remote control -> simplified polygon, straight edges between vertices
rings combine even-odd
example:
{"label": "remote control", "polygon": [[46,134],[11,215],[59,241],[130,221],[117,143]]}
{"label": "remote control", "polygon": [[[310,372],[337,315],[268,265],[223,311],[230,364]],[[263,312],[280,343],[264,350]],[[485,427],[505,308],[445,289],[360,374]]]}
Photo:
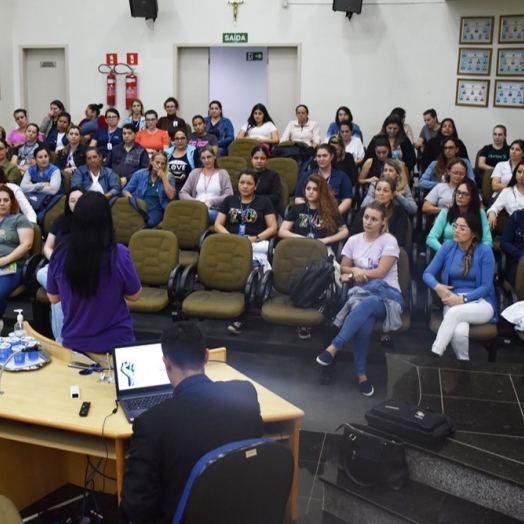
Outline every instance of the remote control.
{"label": "remote control", "polygon": [[84,417],[86,417],[88,414],[90,408],[91,402],[90,402],[87,401],[82,403],[79,413],[79,416]]}

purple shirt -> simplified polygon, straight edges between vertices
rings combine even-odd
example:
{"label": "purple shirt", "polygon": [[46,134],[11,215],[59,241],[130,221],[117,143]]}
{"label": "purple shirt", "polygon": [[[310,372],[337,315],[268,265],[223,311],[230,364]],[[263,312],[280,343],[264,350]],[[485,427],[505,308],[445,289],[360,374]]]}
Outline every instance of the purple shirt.
{"label": "purple shirt", "polygon": [[104,353],[112,349],[115,345],[134,341],[133,322],[129,309],[123,295],[133,295],[139,291],[141,284],[135,269],[128,248],[118,243],[109,267],[102,271],[96,296],[88,299],[79,298],[71,290],[65,278],[65,259],[66,251],[62,249],[55,250],[50,260],[47,287],[49,294],[60,295],[64,315],[63,336],[63,346],[70,348],[99,353]]}

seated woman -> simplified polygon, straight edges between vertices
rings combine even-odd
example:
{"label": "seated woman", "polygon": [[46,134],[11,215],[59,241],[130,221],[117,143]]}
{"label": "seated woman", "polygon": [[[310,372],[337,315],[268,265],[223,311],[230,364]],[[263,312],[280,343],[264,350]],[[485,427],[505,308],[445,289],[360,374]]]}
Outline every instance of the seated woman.
{"label": "seated woman", "polygon": [[357,166],[363,165],[365,157],[365,152],[364,147],[361,140],[354,135],[354,126],[352,122],[346,120],[341,122],[339,127],[340,129],[340,136],[343,138],[345,150],[346,152],[351,154],[353,157]]}
{"label": "seated woman", "polygon": [[222,105],[217,99],[209,103],[209,113],[206,118],[205,116],[206,132],[215,135],[218,141],[218,157],[225,156],[228,154],[228,147],[235,138],[233,125],[229,119],[223,116]]}
{"label": "seated woman", "polygon": [[157,128],[158,114],[153,110],[148,110],[145,114],[146,129],[139,131],[136,136],[136,142],[143,146],[147,151],[150,156],[155,152],[168,149],[171,145],[171,141],[167,131]]}
{"label": "seated woman", "polygon": [[[408,181],[407,170],[403,163],[395,159],[388,158],[384,162],[383,168],[381,176],[392,179],[396,187],[396,193],[394,198],[395,202],[401,206],[409,215],[415,214],[418,208],[410,189]],[[376,184],[371,184],[361,205],[363,207],[369,205],[375,198],[375,190]]]}
{"label": "seated woman", "polygon": [[359,185],[364,185],[373,184],[377,182],[383,170],[385,160],[391,157],[391,148],[389,142],[386,138],[380,137],[375,140],[374,147],[374,155],[366,160],[364,162],[358,179]]}
{"label": "seated woman", "polygon": [[148,217],[147,227],[154,228],[162,221],[164,211],[170,201],[174,199],[176,194],[175,187],[175,179],[168,171],[168,165],[167,154],[164,151],[153,153],[149,168],[136,171],[129,182],[123,189],[123,196],[128,198],[133,197],[139,198],[145,201],[147,208]]}
{"label": "seated woman", "polygon": [[65,111],[65,107],[63,103],[59,100],[53,100],[50,104],[50,108],[48,114],[44,118],[39,126],[42,134],[46,139],[52,130],[56,129],[58,116]]}
{"label": "seated woman", "polygon": [[484,171],[496,167],[497,163],[507,161],[509,158],[509,153],[510,147],[507,142],[507,130],[505,126],[501,125],[497,125],[493,130],[492,137],[492,143],[485,146],[481,149],[478,161],[478,168]]}
{"label": "seated woman", "polygon": [[87,148],[83,142],[80,128],[77,126],[71,126],[67,133],[68,144],[60,151],[58,152],[55,163],[63,173],[71,177],[77,168],[86,164],[86,150]]}
{"label": "seated woman", "polygon": [[401,119],[397,115],[392,114],[385,119],[380,133],[372,139],[368,146],[366,154],[366,158],[372,158],[375,153],[375,143],[378,138],[386,138],[389,143],[391,151],[391,157],[402,161],[406,166],[409,173],[413,170],[416,164],[416,157],[414,148],[412,143],[405,133]]}
{"label": "seated woman", "polygon": [[196,166],[196,161],[198,157],[196,153],[196,147],[192,145],[188,145],[188,135],[186,129],[178,129],[175,133],[174,141],[175,145],[166,150],[168,161],[168,167],[170,174],[174,176],[176,193],[179,194],[186,180],[190,173]]}
{"label": "seated woman", "polygon": [[146,128],[146,124],[144,114],[144,108],[143,104],[141,100],[137,98],[134,98],[131,103],[129,116],[125,119],[124,124],[132,124],[136,133]]}
{"label": "seated woman", "polygon": [[445,208],[451,206],[455,191],[467,176],[467,164],[461,159],[456,159],[450,161],[447,167],[447,173],[445,177],[446,182],[437,184],[429,193],[425,198],[422,209],[423,212],[431,215],[437,215]]}
{"label": "seated woman", "polygon": [[435,251],[438,251],[444,242],[453,240],[454,231],[453,227],[455,222],[458,217],[466,213],[470,213],[477,214],[481,220],[482,230],[482,237],[480,241],[491,248],[493,244],[489,224],[486,213],[481,207],[482,206],[478,188],[475,182],[468,178],[464,178],[455,191],[451,207],[445,208],[439,213],[429,234],[426,239],[426,245]]}
{"label": "seated woman", "polygon": [[56,122],[56,125],[49,133],[46,140],[46,145],[51,152],[58,152],[64,149],[64,148],[68,143],[67,133],[71,125],[71,116],[68,112],[63,112],[58,115]]}
{"label": "seated woman", "polygon": [[229,175],[225,170],[219,169],[216,163],[217,156],[214,149],[210,146],[205,146],[200,153],[200,160],[203,167],[195,169],[191,172],[179,195],[180,200],[197,200],[205,203],[209,211],[209,223],[213,225],[218,214],[218,209],[220,205],[227,196],[233,195],[233,191]]}
{"label": "seated woman", "polygon": [[502,190],[497,198],[487,211],[489,223],[492,229],[496,228],[497,222],[497,216],[504,209],[510,216],[516,211],[524,208],[524,160],[521,160],[514,169],[512,177],[507,186],[507,187]]}
{"label": "seated woman", "polygon": [[218,141],[215,135],[206,132],[206,125],[204,119],[205,118],[200,115],[193,116],[192,123],[195,132],[189,133],[188,140],[188,145],[195,147],[197,151],[196,154],[198,159],[200,150],[204,147],[208,145],[212,147],[216,155],[218,155]]}
{"label": "seated woman", "polygon": [[35,154],[36,150],[45,145],[40,141],[38,140],[39,132],[39,127],[35,124],[32,123],[27,125],[25,132],[25,142],[16,149],[15,149],[11,158],[11,162],[17,166],[22,176],[29,168],[35,164]]}
{"label": "seated woman", "polygon": [[257,182],[255,190],[255,194],[269,198],[275,210],[279,209],[282,190],[281,180],[279,174],[275,171],[267,169],[266,166],[268,158],[267,146],[257,146],[251,150],[251,161],[254,171],[256,172]]}
{"label": "seated woman", "polygon": [[289,122],[279,142],[290,141],[301,142],[306,144],[311,147],[316,148],[320,142],[320,133],[318,124],[316,122],[309,119],[309,108],[305,105],[302,104],[297,106],[295,111],[297,119]]}
{"label": "seated woman", "polygon": [[336,155],[336,169],[346,174],[351,182],[352,186],[356,186],[358,179],[358,170],[352,154],[346,154],[343,138],[339,135],[333,135],[327,142],[335,149]]}
{"label": "seated woman", "polygon": [[[74,187],[69,192],[65,203],[64,212],[56,217],[52,223],[43,249],[43,253],[47,260],[50,260],[52,254],[56,246],[68,239],[70,232],[73,212],[76,204],[85,192],[82,188]],[[62,342],[63,313],[61,303],[51,304],[51,319],[53,336],[57,342]],[[46,265],[37,272],[36,277],[40,285],[47,290],[47,279],[49,266]]]}
{"label": "seated woman", "polygon": [[104,160],[110,151],[116,146],[122,143],[123,139],[122,134],[122,128],[118,127],[120,115],[117,109],[113,108],[108,108],[105,113],[105,117],[107,124],[107,128],[98,129],[95,134],[89,145],[92,147],[96,147]]}
{"label": "seated woman", "polygon": [[[12,149],[16,149],[25,143],[27,137],[26,133],[26,129],[29,124],[27,113],[26,109],[16,109],[13,114],[15,121],[18,126],[18,128],[11,131],[6,139],[9,145]],[[38,130],[37,135],[37,137],[35,137],[35,141],[43,142],[43,138],[42,134]],[[36,129],[39,129],[35,123]]]}
{"label": "seated woman", "polygon": [[187,130],[187,126],[185,120],[177,116],[177,113],[179,106],[177,99],[173,97],[168,97],[164,103],[164,108],[166,112],[166,116],[161,117],[156,124],[158,128],[167,132],[171,141],[174,139],[174,134],[178,129],[182,128]]}
{"label": "seated woman", "polygon": [[16,184],[19,184],[21,180],[21,175],[19,170],[16,165],[9,161],[7,157],[8,152],[9,148],[8,144],[5,138],[0,138],[0,166],[3,170],[9,182]]}
{"label": "seated woman", "polygon": [[[450,342],[458,360],[469,360],[469,325],[497,322],[496,296],[493,281],[495,270],[495,260],[492,248],[481,243],[482,233],[481,221],[478,213],[466,213],[458,217],[454,225],[454,234],[453,241],[444,243],[424,272],[423,279],[427,286],[434,290],[444,303],[444,316],[431,350],[434,355],[442,356]],[[440,283],[436,277],[440,275]]]}
{"label": "seated woman", "polygon": [[99,114],[104,104],[89,104],[85,111],[85,118],[78,124],[81,130],[82,135],[88,144],[99,128],[103,128],[107,126],[107,124],[104,117]]}
{"label": "seated woman", "polygon": [[[387,232],[387,211],[384,205],[375,201],[368,206],[363,216],[363,226],[364,232],[349,238],[342,251],[341,274],[341,281],[346,282],[353,278],[357,286],[348,294],[349,300],[336,318],[334,324],[340,331],[327,348],[316,359],[320,365],[327,366],[331,364],[338,351],[342,349],[349,341],[353,341],[354,360],[360,391],[365,396],[373,396],[374,388],[367,376],[367,356],[370,337],[376,321],[384,320],[385,331],[396,330],[401,324],[400,314],[403,307],[403,299],[399,285],[397,264],[399,249],[396,239]],[[362,291],[362,296],[355,296],[353,290]]]}
{"label": "seated woman", "polygon": [[332,190],[338,205],[339,212],[342,216],[346,215],[351,207],[352,201],[353,190],[351,182],[347,176],[342,172],[336,169],[335,149],[332,145],[326,144],[322,144],[317,148],[316,157],[317,168],[306,173],[299,179],[295,194],[295,203],[297,204],[306,202],[303,195],[305,184],[310,174],[318,174],[326,180]]}
{"label": "seated woman", "polygon": [[492,182],[493,198],[497,196],[499,192],[506,188],[510,180],[517,165],[524,160],[524,140],[518,139],[512,142],[510,146],[509,156],[509,160],[497,164],[494,169],[491,176]]}
{"label": "seated woman", "polygon": [[113,198],[121,195],[121,187],[115,173],[110,169],[102,165],[103,160],[99,151],[94,147],[90,147],[86,149],[86,164],[77,168],[74,172],[71,183],[72,187],[80,187],[85,191],[93,191],[101,193],[109,200]]}
{"label": "seated woman", "polygon": [[16,184],[9,182],[7,177],[2,167],[0,165],[0,185],[5,185],[11,189],[18,203],[19,209],[26,217],[31,223],[37,223],[37,217],[35,211],[24,194],[21,188]]}
{"label": "seated woman", "polygon": [[278,144],[279,140],[279,133],[265,106],[259,103],[254,106],[247,122],[243,125],[236,138],[252,138],[259,141],[261,143],[272,145]]}
{"label": "seated woman", "polygon": [[115,345],[134,341],[133,322],[126,300],[135,301],[141,296],[141,285],[128,250],[125,246],[116,243],[109,202],[98,192],[87,192],[77,203],[72,218],[69,238],[64,242],[58,244],[51,257],[47,281],[47,292],[52,305],[61,302],[64,315],[64,321],[62,333],[64,346],[82,351],[105,353],[111,350]]}
{"label": "seated woman", "polygon": [[336,134],[340,134],[340,124],[344,121],[348,121],[352,124],[353,128],[353,135],[357,138],[363,141],[363,136],[360,128],[357,124],[353,122],[353,116],[349,108],[345,106],[342,106],[337,109],[336,114],[335,121],[330,124],[325,137],[326,142],[331,136]]}
{"label": "seated woman", "polygon": [[[396,184],[390,177],[381,177],[375,186],[374,200],[385,206],[386,210],[387,227],[387,231],[396,238],[399,247],[408,247],[406,244],[406,235],[409,227],[408,223],[409,219],[407,214],[403,207],[396,204],[395,200],[396,192]],[[350,237],[363,232],[363,217],[368,206],[360,209],[355,218],[349,232]]]}
{"label": "seated woman", "polygon": [[441,151],[441,144],[444,139],[452,137],[457,139],[459,144],[459,148],[458,158],[469,159],[468,153],[466,147],[463,142],[459,139],[457,130],[454,121],[450,118],[446,118],[442,120],[436,136],[426,142],[421,160],[421,168],[424,172],[431,163],[437,159]]}
{"label": "seated woman", "polygon": [[[458,155],[460,148],[459,140],[451,136],[450,138],[444,139],[442,143],[442,150],[437,160],[433,161],[428,167],[422,176],[419,181],[419,186],[424,189],[429,190],[431,189],[443,181],[447,172],[447,165],[451,160],[459,158]],[[461,159],[467,166],[467,175],[471,180],[475,180],[475,176],[470,161],[467,159]]]}
{"label": "seated woman", "polygon": [[18,204],[12,190],[3,184],[0,188],[0,218],[2,231],[0,238],[0,333],[3,328],[3,317],[7,304],[7,300],[11,292],[19,286],[22,282],[24,259],[32,246],[34,235],[33,226],[24,215],[19,213]]}
{"label": "seated woman", "polygon": [[514,287],[516,284],[516,277],[519,261],[524,255],[524,209],[519,209],[510,216],[502,235],[500,245],[501,250],[506,254],[507,260],[505,271],[505,275],[510,284]]}

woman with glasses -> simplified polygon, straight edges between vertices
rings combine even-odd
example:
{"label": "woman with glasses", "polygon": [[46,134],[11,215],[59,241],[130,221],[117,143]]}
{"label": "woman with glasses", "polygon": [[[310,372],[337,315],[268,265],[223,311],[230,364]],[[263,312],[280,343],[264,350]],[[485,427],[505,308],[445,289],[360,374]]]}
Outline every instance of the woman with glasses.
{"label": "woman with glasses", "polygon": [[196,153],[196,147],[188,144],[188,137],[186,129],[179,129],[175,132],[174,139],[174,146],[170,147],[166,152],[168,159],[168,167],[170,174],[174,176],[177,194],[179,194],[186,180],[190,173],[197,166],[195,161],[198,157]]}
{"label": "woman with glasses", "polygon": [[158,128],[167,132],[171,141],[173,140],[176,131],[181,128],[187,130],[187,126],[185,120],[177,116],[177,111],[179,107],[177,99],[173,97],[170,97],[165,100],[164,107],[166,112],[166,116],[161,117],[156,124]]}
{"label": "woman with glasses", "polygon": [[[443,140],[441,152],[437,160],[432,161],[418,182],[419,186],[424,189],[429,190],[436,186],[439,183],[444,181],[447,171],[447,165],[451,160],[459,158],[460,144],[457,138],[451,137]],[[463,162],[467,165],[467,175],[470,179],[475,180],[473,169],[469,160],[462,158]]]}
{"label": "woman with glasses", "polygon": [[155,152],[165,150],[169,148],[171,144],[170,138],[167,132],[157,127],[158,115],[155,110],[148,110],[145,114],[146,129],[139,131],[136,137],[136,142],[143,146],[147,151],[150,156]]}
{"label": "woman with glasses", "polygon": [[118,126],[120,118],[120,115],[117,109],[113,108],[108,108],[105,113],[105,117],[108,128],[98,129],[90,143],[90,147],[96,147],[104,160],[112,149],[123,142],[122,133],[122,129]]}
{"label": "woman with glasses", "polygon": [[219,169],[216,163],[217,156],[213,147],[209,146],[204,146],[200,153],[201,168],[194,169],[190,174],[179,195],[180,200],[196,200],[205,203],[209,211],[209,223],[214,225],[220,205],[227,196],[233,195],[233,191],[229,174],[224,169]]}
{"label": "woman with glasses", "polygon": [[439,213],[429,234],[426,240],[426,245],[435,251],[438,251],[444,242],[453,240],[454,231],[453,226],[457,218],[467,212],[477,214],[481,220],[482,230],[482,235],[481,242],[487,246],[492,247],[492,238],[489,224],[486,213],[481,207],[481,201],[478,189],[476,183],[469,178],[465,178],[455,191],[452,204],[450,208],[445,208]]}
{"label": "woman with glasses", "polygon": [[431,350],[434,355],[442,356],[450,342],[458,360],[469,360],[469,325],[492,323],[497,321],[496,297],[493,282],[495,271],[495,260],[492,248],[482,243],[482,226],[479,214],[468,212],[457,218],[453,226],[454,232],[452,241],[444,243],[423,274],[423,279],[427,286],[436,292],[444,304],[443,319]]}

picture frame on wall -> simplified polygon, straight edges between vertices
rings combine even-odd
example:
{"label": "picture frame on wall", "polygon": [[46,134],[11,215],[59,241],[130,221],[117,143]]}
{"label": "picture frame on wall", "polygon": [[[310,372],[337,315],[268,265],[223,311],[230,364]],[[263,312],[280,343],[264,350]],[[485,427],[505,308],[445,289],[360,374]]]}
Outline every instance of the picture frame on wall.
{"label": "picture frame on wall", "polygon": [[478,80],[463,78],[457,79],[456,98],[455,105],[471,106],[476,107],[487,107],[488,103],[490,82],[489,80]]}
{"label": "picture frame on wall", "polygon": [[461,21],[460,44],[491,45],[493,41],[494,17],[461,17]]}
{"label": "picture frame on wall", "polygon": [[494,103],[494,107],[519,108],[524,108],[524,79],[520,80],[516,80],[512,81],[508,80],[495,80]]}
{"label": "picture frame on wall", "polygon": [[482,75],[489,76],[491,69],[491,65],[492,49],[480,48],[473,48],[459,47],[459,56],[458,61],[457,74],[474,75]]}
{"label": "picture frame on wall", "polygon": [[498,49],[497,64],[497,76],[524,76],[524,47],[520,48],[504,48]]}
{"label": "picture frame on wall", "polygon": [[524,43],[524,14],[522,15],[514,15],[500,16],[498,42],[501,44],[505,44]]}

